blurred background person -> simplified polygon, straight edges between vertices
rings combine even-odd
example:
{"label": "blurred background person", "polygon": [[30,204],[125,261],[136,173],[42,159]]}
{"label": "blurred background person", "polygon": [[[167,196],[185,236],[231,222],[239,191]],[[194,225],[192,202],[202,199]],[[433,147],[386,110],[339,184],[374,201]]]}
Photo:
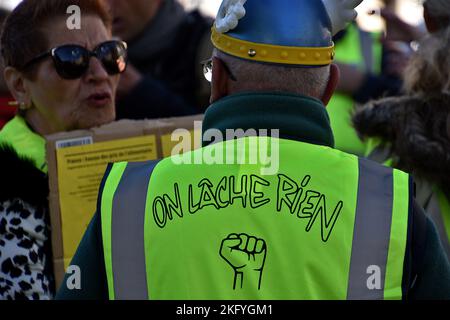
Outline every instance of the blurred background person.
{"label": "blurred background person", "polygon": [[[6,66],[4,73],[7,84],[12,94],[19,104],[19,114],[0,131],[0,165],[2,169],[0,191],[0,299],[50,299],[54,293],[49,223],[47,167],[45,157],[45,140],[43,136],[61,131],[86,129],[112,122],[115,118],[115,97],[119,76],[126,66],[126,44],[120,41],[112,41],[111,20],[107,8],[101,0],[24,0],[13,11],[5,23],[1,38],[2,55]],[[81,29],[68,30],[66,9],[73,4],[81,8]]]}
{"label": "blurred background person", "polygon": [[376,7],[369,15],[381,14],[386,23],[386,36],[379,32],[366,32],[355,22],[334,37],[336,48],[336,61],[340,69],[341,78],[336,92],[327,108],[335,138],[336,148],[351,153],[362,156],[365,152],[366,146],[359,138],[351,123],[351,117],[357,105],[364,104],[370,100],[388,96],[394,96],[400,94],[402,86],[402,75],[412,51],[409,45],[410,42],[422,36],[420,30],[404,22],[394,13],[395,1],[387,1],[386,5],[380,12]]}
{"label": "blurred background person", "polygon": [[406,94],[402,96],[383,99],[369,103],[356,113],[353,120],[358,133],[365,138],[370,138],[371,145],[376,146],[369,151],[369,158],[400,168],[413,174],[417,184],[417,199],[435,223],[448,256],[450,256],[450,110],[450,2],[446,0],[427,0],[424,4],[424,14],[426,25],[431,34],[420,43],[420,47],[409,63],[404,76]]}
{"label": "blurred background person", "polygon": [[[13,118],[16,112],[17,108],[14,106],[10,106],[9,103],[13,101],[13,99],[10,93],[4,80],[3,73],[4,66],[2,62],[0,62],[0,129],[11,119]],[[3,24],[6,18],[10,11],[2,8],[0,8],[0,29]]]}
{"label": "blurred background person", "polygon": [[394,11],[397,3],[397,0],[383,0],[383,2],[386,8],[388,8],[390,11]]}
{"label": "blurred background person", "polygon": [[212,25],[212,19],[205,18],[197,10],[187,13],[183,6],[175,0],[107,0],[113,17],[113,34],[129,43],[129,55],[130,63],[120,82],[118,90],[117,119],[136,119],[169,117],[203,113],[208,105],[210,86],[200,71],[201,62],[209,58],[212,52],[212,46],[210,42],[210,29]]}

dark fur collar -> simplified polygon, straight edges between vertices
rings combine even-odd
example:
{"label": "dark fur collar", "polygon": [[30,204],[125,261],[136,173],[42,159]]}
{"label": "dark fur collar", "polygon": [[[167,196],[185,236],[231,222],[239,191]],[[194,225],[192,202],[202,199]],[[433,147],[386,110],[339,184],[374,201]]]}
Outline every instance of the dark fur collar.
{"label": "dark fur collar", "polygon": [[11,200],[18,198],[23,200],[34,206],[48,207],[48,193],[49,195],[48,179],[46,175],[36,168],[31,159],[22,158],[14,151],[12,147],[5,145],[0,145],[0,202]]}
{"label": "dark fur collar", "polygon": [[353,118],[354,125],[361,138],[374,137],[381,138],[389,146],[391,153],[399,168],[411,173],[422,179],[435,183],[446,189],[450,188],[450,140],[447,121],[450,111],[450,95],[438,95],[433,97],[410,96],[387,98],[371,102],[357,111]]}

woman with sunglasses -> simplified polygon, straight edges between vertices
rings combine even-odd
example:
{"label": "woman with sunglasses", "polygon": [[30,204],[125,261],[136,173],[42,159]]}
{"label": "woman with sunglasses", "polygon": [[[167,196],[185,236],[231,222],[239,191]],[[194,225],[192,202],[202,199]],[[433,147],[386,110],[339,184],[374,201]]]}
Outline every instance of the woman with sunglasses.
{"label": "woman with sunglasses", "polygon": [[[111,40],[111,20],[101,0],[23,0],[6,20],[1,38],[2,55],[6,66],[4,74],[7,84],[19,107],[19,114],[5,126],[0,133],[0,299],[50,299],[54,293],[54,288],[49,228],[47,167],[45,157],[45,141],[43,136],[62,131],[90,128],[112,122],[115,118],[115,96],[120,74],[126,69],[126,46],[124,42]],[[67,13],[73,5],[79,6],[81,12],[79,29],[71,19],[78,18]]]}

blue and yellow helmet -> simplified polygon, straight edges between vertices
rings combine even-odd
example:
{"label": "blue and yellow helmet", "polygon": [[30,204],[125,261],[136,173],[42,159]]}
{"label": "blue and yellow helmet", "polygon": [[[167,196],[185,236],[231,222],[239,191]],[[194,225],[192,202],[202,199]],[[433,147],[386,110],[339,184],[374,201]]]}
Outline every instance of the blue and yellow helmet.
{"label": "blue and yellow helmet", "polygon": [[224,0],[221,5],[212,30],[212,42],[216,48],[230,55],[249,60],[270,63],[289,65],[322,66],[332,63],[334,56],[334,45],[331,37],[345,27],[347,23],[353,20],[356,16],[355,7],[363,0]]}

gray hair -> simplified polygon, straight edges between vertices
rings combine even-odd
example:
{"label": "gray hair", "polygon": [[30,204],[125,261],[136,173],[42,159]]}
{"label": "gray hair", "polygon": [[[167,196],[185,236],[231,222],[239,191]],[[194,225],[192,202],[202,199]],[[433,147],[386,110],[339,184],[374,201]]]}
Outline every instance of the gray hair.
{"label": "gray hair", "polygon": [[231,84],[231,90],[235,93],[247,91],[264,91],[287,92],[314,97],[318,99],[322,98],[327,85],[330,73],[330,66],[316,67],[304,67],[267,64],[241,59],[231,56],[216,49],[214,55],[223,60],[236,78],[237,82]]}

